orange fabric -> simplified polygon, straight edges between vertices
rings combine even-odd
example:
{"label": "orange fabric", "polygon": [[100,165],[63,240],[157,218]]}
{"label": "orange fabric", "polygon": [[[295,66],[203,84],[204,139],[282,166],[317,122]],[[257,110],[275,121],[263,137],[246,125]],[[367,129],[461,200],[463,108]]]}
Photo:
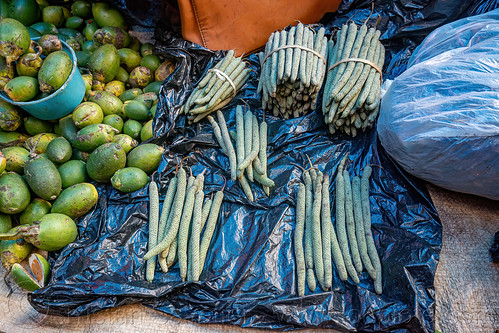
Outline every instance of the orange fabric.
{"label": "orange fabric", "polygon": [[263,46],[272,32],[285,27],[290,24],[294,24],[298,21],[307,24],[318,22],[326,12],[332,12],[337,10],[341,0],[221,0],[178,0],[181,17],[182,33],[184,39],[197,43],[213,50],[222,50],[235,49],[238,55],[251,52]]}

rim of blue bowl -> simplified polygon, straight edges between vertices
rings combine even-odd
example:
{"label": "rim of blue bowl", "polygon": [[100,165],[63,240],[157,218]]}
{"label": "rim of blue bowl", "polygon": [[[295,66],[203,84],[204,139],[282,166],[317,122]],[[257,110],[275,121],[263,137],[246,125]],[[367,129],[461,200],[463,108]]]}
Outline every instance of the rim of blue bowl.
{"label": "rim of blue bowl", "polygon": [[[53,98],[60,94],[69,83],[73,77],[77,69],[78,70],[76,53],[74,51],[67,43],[62,40],[60,41],[64,47],[65,51],[69,50],[70,54],[71,54],[73,63],[73,67],[71,72],[68,78],[64,84],[57,90],[48,96],[37,100],[25,102],[17,102],[12,100],[6,95],[4,91],[1,91],[0,98],[11,104],[20,106],[27,105],[34,105],[38,104],[42,102],[48,101]],[[30,40],[36,41],[41,37],[34,37]]]}

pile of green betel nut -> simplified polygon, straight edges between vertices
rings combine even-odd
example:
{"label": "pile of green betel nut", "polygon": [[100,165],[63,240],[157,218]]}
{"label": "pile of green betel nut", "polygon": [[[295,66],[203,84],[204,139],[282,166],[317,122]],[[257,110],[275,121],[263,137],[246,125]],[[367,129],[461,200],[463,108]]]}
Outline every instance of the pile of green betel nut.
{"label": "pile of green betel nut", "polygon": [[[76,51],[78,66],[85,83],[85,99],[72,113],[60,119],[42,120],[28,114],[16,106],[0,100],[0,184],[3,189],[0,193],[0,251],[3,266],[12,273],[14,280],[25,289],[34,290],[44,286],[48,277],[48,264],[40,253],[60,250],[77,238],[76,220],[89,212],[98,202],[98,192],[93,182],[109,184],[124,194],[141,189],[149,182],[149,176],[160,164],[164,148],[146,141],[152,137],[152,123],[159,99],[158,95],[162,82],[174,71],[174,65],[169,59],[162,59],[153,52],[154,46],[148,43],[142,44],[125,30],[125,22],[119,11],[102,2],[77,1],[63,6],[40,5],[34,0],[0,0],[1,9],[0,36],[0,87],[12,101],[30,101],[49,96],[63,85],[72,69],[72,63],[66,52],[62,51],[62,40]],[[32,251],[43,250],[26,260]],[[29,42],[39,36],[37,44]]]}

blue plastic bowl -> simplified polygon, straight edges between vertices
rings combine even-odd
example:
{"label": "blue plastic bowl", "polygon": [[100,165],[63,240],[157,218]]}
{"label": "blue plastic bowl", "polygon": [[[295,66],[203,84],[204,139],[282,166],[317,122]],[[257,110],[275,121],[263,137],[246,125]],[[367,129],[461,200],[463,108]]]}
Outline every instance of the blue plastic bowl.
{"label": "blue plastic bowl", "polygon": [[[83,100],[85,93],[85,84],[77,65],[77,58],[75,53],[69,45],[62,40],[63,50],[69,55],[73,63],[73,68],[67,80],[58,90],[46,97],[41,99],[25,102],[18,102],[12,101],[4,91],[0,91],[0,98],[1,98],[9,103],[20,107],[36,118],[44,120],[52,120],[61,118],[71,113]],[[31,39],[35,41],[40,37],[36,37]]]}

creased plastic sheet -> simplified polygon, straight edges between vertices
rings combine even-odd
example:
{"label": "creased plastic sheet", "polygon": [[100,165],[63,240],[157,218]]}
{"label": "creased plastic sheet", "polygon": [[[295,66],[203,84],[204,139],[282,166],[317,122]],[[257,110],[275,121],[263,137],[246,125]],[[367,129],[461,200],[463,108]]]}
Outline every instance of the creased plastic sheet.
{"label": "creased plastic sheet", "polygon": [[[429,33],[441,26],[459,19],[487,12],[499,7],[499,0],[463,0],[459,1],[443,0],[376,0],[372,1],[366,0],[344,0],[338,9],[337,13],[326,14],[320,22],[328,26],[346,22],[353,17],[353,21],[362,22],[370,16],[375,18],[379,16],[380,20],[377,26],[382,32],[380,39],[386,47],[384,77],[388,79],[392,79],[398,76],[406,69],[408,60],[415,49]],[[374,3],[374,11],[371,15],[371,3]]]}
{"label": "creased plastic sheet", "polygon": [[[433,281],[441,245],[441,225],[437,214],[423,183],[406,173],[388,157],[377,140],[377,131],[371,130],[353,139],[340,135],[329,136],[319,109],[306,116],[285,121],[265,115],[269,126],[268,174],[277,184],[267,199],[259,186],[253,186],[256,201],[249,204],[238,184],[228,180],[225,189],[225,198],[200,283],[181,283],[177,264],[166,274],[161,273],[158,266],[154,283],[146,282],[144,276],[145,265],[142,258],[146,251],[148,231],[147,220],[148,204],[146,188],[131,194],[121,194],[109,186],[98,185],[99,203],[85,218],[78,220],[79,236],[76,242],[50,257],[53,268],[49,286],[29,294],[29,301],[37,311],[64,316],[79,316],[130,303],[140,303],[178,317],[201,323],[224,323],[250,327],[281,329],[285,330],[316,326],[332,328],[347,332],[353,331],[434,332],[434,294]],[[352,175],[361,175],[364,165],[373,164],[370,195],[374,237],[383,267],[383,295],[374,294],[372,280],[363,272],[359,285],[341,282],[335,271],[333,291],[311,293],[307,288],[305,297],[296,297],[296,278],[292,239],[294,227],[295,189],[302,173],[292,162],[307,168],[309,156],[311,162],[334,179],[338,163],[348,151],[350,163],[347,168]],[[155,142],[163,144],[167,150],[156,176],[163,198],[178,161],[185,156],[184,166],[191,166],[195,175],[208,168],[205,183],[205,193],[209,194],[221,189],[228,176],[228,160],[215,142],[209,124],[205,121],[192,126],[185,126],[185,117],[178,115],[179,109],[195,83],[220,55],[165,33],[157,34],[162,54],[178,60],[178,67],[162,87],[158,112],[154,124]],[[262,120],[261,105],[256,89],[259,67],[256,55],[248,58],[253,71],[249,81],[224,111],[230,129],[234,129],[233,110],[237,104],[248,106]],[[337,27],[343,22],[332,17],[328,28]],[[334,183],[330,188],[334,211]],[[363,14],[371,10],[364,6]]]}
{"label": "creased plastic sheet", "polygon": [[499,188],[494,186],[499,178],[499,77],[499,8],[487,13],[460,20],[437,29],[424,40],[409,60],[409,68],[394,80],[382,101],[378,129],[381,141],[387,152],[411,174],[445,188],[456,191],[478,195],[499,200]]}
{"label": "creased plastic sheet", "polygon": [[[144,278],[144,263],[141,257],[146,253],[147,235],[147,194],[144,190],[136,194],[123,196],[112,190],[100,188],[101,197],[98,208],[79,224],[80,238],[62,252],[53,269],[50,286],[31,294],[31,304],[40,311],[71,316],[85,314],[131,302],[139,302],[181,318],[203,323],[229,323],[249,327],[276,328],[285,329],[310,326],[323,326],[349,331],[354,329],[373,331],[403,326],[415,332],[431,331],[433,326],[433,279],[441,243],[441,227],[436,213],[422,184],[404,175],[377,146],[374,132],[359,137],[352,141],[326,135],[321,118],[314,114],[287,122],[268,118],[270,146],[269,165],[270,176],[278,185],[268,198],[255,186],[256,202],[249,204],[237,183],[227,181],[225,200],[200,283],[181,283],[176,264],[167,274],[157,273],[154,283],[147,283]],[[359,286],[341,282],[335,272],[334,292],[317,292],[301,298],[296,298],[296,282],[292,240],[294,225],[295,186],[302,172],[289,162],[307,165],[307,154],[316,166],[333,177],[340,159],[346,152],[350,153],[351,164],[348,168],[352,174],[359,174],[362,167],[368,163],[383,166],[374,170],[371,185],[371,199],[373,219],[373,231],[383,266],[384,294],[380,297],[374,293],[371,279],[363,272]],[[197,139],[190,162],[194,175],[199,173],[206,167],[210,168],[204,184],[206,194],[218,190],[228,177],[228,162],[218,147],[212,147],[211,134],[209,140]],[[162,185],[166,185],[174,170],[176,159],[166,159],[160,168]],[[211,133],[208,125],[202,125],[201,132]],[[233,127],[235,120],[229,116],[228,126]]]}
{"label": "creased plastic sheet", "polygon": [[[433,279],[441,243],[441,227],[435,210],[423,185],[414,179],[406,177],[385,155],[376,142],[376,133],[371,131],[352,140],[345,137],[328,135],[320,113],[314,112],[305,117],[286,121],[266,116],[269,127],[269,176],[278,184],[267,199],[260,187],[254,186],[256,201],[249,204],[238,184],[228,180],[221,214],[200,283],[182,283],[175,265],[167,274],[157,273],[154,283],[145,282],[143,257],[147,243],[147,194],[145,189],[131,195],[122,195],[108,187],[101,186],[98,207],[79,223],[79,239],[63,250],[55,262],[49,286],[32,294],[31,303],[37,310],[62,315],[81,315],[124,304],[138,302],[182,318],[204,323],[230,323],[248,327],[276,328],[285,329],[310,326],[323,326],[349,331],[354,329],[373,331],[397,327],[410,328],[414,331],[431,331],[433,326]],[[351,162],[348,167],[351,174],[360,174],[367,162],[375,165],[371,185],[371,198],[374,235],[383,264],[384,294],[380,297],[374,294],[372,280],[363,272],[359,286],[341,282],[335,274],[334,292],[307,292],[306,298],[297,298],[292,236],[294,228],[295,188],[302,171],[291,163],[308,166],[308,155],[313,164],[334,178],[338,162],[348,151]],[[196,176],[206,167],[205,193],[211,193],[220,189],[228,177],[228,160],[214,142],[209,123],[203,122],[187,130],[183,126],[183,115],[175,124],[171,143],[159,170],[162,195],[180,158],[190,152],[191,158],[185,160]],[[234,129],[233,109],[235,104],[246,104],[262,118],[256,91],[256,73],[253,72],[250,82],[225,111],[229,128]],[[169,90],[166,84],[162,95],[182,99],[183,90],[179,94]],[[257,71],[256,55],[249,58],[252,66]],[[166,101],[169,110],[179,109]],[[329,192],[334,195],[334,185]]]}

